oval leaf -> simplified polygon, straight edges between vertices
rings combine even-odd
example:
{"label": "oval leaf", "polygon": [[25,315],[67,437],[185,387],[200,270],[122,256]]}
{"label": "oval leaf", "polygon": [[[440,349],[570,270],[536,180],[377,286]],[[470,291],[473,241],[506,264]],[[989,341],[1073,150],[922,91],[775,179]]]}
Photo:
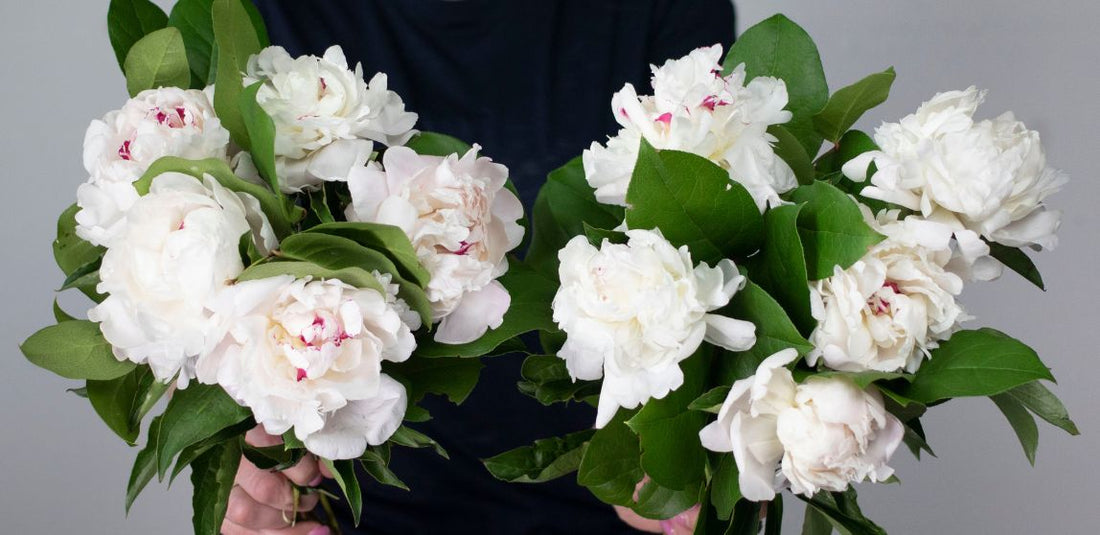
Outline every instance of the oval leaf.
{"label": "oval leaf", "polygon": [[252,412],[247,408],[240,405],[226,394],[220,386],[203,385],[192,382],[188,388],[175,392],[162,416],[156,447],[157,469],[158,478],[163,479],[177,454],[186,448],[250,417]]}
{"label": "oval leaf", "polygon": [[244,119],[239,105],[240,95],[244,90],[242,73],[245,69],[250,56],[260,51],[262,47],[261,39],[242,0],[214,0],[211,7],[213,32],[217,49],[217,75],[215,83],[214,105],[217,115],[236,143],[246,149],[250,149],[251,145]]}
{"label": "oval leaf", "polygon": [[190,69],[187,62],[186,51],[180,31],[170,26],[148,34],[134,44],[126,57],[124,67],[127,89],[132,97],[143,91],[163,87],[175,87],[186,88],[190,87]]}
{"label": "oval leaf", "polygon": [[119,67],[125,71],[124,67],[128,52],[140,40],[147,35],[166,26],[168,18],[162,9],[149,0],[111,0],[108,10],[107,17],[108,36],[116,57]]}
{"label": "oval leaf", "polygon": [[221,527],[227,510],[229,495],[233,487],[241,456],[241,439],[233,439],[212,447],[192,463],[191,481],[193,486],[193,526],[196,535],[216,535],[221,533]]}
{"label": "oval leaf", "polygon": [[109,380],[123,376],[135,368],[135,363],[128,361],[120,361],[115,357],[110,344],[104,339],[98,324],[84,320],[64,322],[41,329],[26,340],[19,348],[30,362],[65,378],[74,379]]}
{"label": "oval leaf", "polygon": [[498,479],[509,482],[534,483],[549,481],[573,472],[578,469],[588,441],[596,431],[586,430],[564,436],[538,440],[531,445],[518,448],[484,460],[483,463],[492,475]]}
{"label": "oval leaf", "polygon": [[865,255],[871,246],[885,238],[872,229],[865,221],[857,203],[847,195],[835,187],[819,180],[811,185],[799,187],[791,193],[791,199],[797,203],[804,203],[797,222],[800,237],[804,248],[809,280],[820,280],[833,275],[835,265],[845,270]]}
{"label": "oval leaf", "polygon": [[813,117],[813,123],[818,133],[835,143],[846,133],[865,112],[886,101],[896,76],[892,67],[884,71],[870,75],[853,84],[837,90],[829,99],[824,108]]}

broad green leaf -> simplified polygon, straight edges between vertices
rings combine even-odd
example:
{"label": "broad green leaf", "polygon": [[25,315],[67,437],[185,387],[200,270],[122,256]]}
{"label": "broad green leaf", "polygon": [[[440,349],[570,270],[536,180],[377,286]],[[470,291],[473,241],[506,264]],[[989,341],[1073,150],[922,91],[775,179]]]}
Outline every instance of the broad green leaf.
{"label": "broad green leaf", "polygon": [[193,489],[193,526],[196,535],[218,535],[221,531],[221,527],[227,510],[229,497],[239,465],[241,456],[241,439],[227,441],[213,447],[193,462],[191,478]]}
{"label": "broad green leaf", "polygon": [[627,424],[640,437],[641,457],[641,467],[648,476],[659,485],[674,490],[683,490],[693,488],[705,480],[706,452],[697,438],[699,431],[706,425],[709,418],[705,413],[688,409],[689,404],[705,392],[707,373],[711,362],[710,347],[704,344],[696,353],[680,363],[684,378],[683,384],[662,399],[650,399]]}
{"label": "broad green leaf", "polygon": [[149,427],[146,445],[136,455],[128,482],[125,499],[125,509],[128,514],[134,502],[157,472],[157,451],[160,440],[160,432],[163,416],[157,416],[151,422]]}
{"label": "broad green leaf", "polygon": [[520,447],[484,460],[483,464],[494,477],[503,481],[523,483],[538,483],[552,480],[573,472],[579,468],[586,445],[596,431],[585,430],[559,437],[537,440],[531,445]]}
{"label": "broad green leaf", "polygon": [[178,29],[182,35],[186,49],[188,62],[192,75],[192,87],[201,89],[213,81],[212,75],[216,70],[216,63],[212,14],[213,0],[178,0],[172,8],[167,21],[169,25]]}
{"label": "broad green leaf", "polygon": [[243,454],[253,465],[262,470],[284,470],[294,466],[307,454],[307,450],[297,449],[287,450],[282,444],[265,447],[258,447],[252,446],[247,443],[243,445]]}
{"label": "broad green leaf", "polygon": [[239,96],[239,107],[244,126],[251,144],[248,148],[253,162],[260,174],[267,182],[273,191],[279,191],[275,150],[276,129],[273,120],[257,101],[257,93],[265,82],[256,82],[244,89]]}
{"label": "broad green leaf", "polygon": [[368,449],[360,459],[360,463],[366,472],[370,475],[377,481],[382,484],[399,488],[408,492],[409,488],[404,482],[398,478],[396,474],[389,469],[388,464],[389,461],[388,446],[383,445],[384,454],[380,453],[376,448]]}
{"label": "broad green leaf", "polygon": [[191,77],[182,36],[177,28],[167,27],[148,34],[132,46],[126,58],[124,67],[127,89],[132,97],[145,90],[166,87],[177,87],[187,89],[190,85]]}
{"label": "broad green leaf", "polygon": [[989,242],[990,250],[990,255],[1010,269],[1014,271],[1039,288],[1045,291],[1045,286],[1041,276],[1037,268],[1033,262],[1022,249],[1005,246],[994,242]]}
{"label": "broad green leaf", "polygon": [[174,393],[162,417],[157,450],[157,474],[160,479],[164,478],[177,455],[184,449],[250,417],[251,411],[230,398],[220,386],[199,384],[192,382],[189,387]]}
{"label": "broad green leaf", "polygon": [[778,14],[748,29],[740,35],[729,51],[724,63],[724,72],[731,72],[736,65],[744,63],[747,81],[759,76],[770,76],[780,78],[785,82],[789,98],[787,108],[793,115],[791,121],[784,125],[802,144],[806,153],[812,157],[817,155],[822,139],[813,126],[813,115],[823,108],[829,97],[828,88],[818,50],[810,36],[800,27],[785,16]]}
{"label": "broad green leaf", "polygon": [[853,84],[837,90],[830,98],[822,110],[813,116],[813,123],[818,133],[828,140],[838,142],[841,138],[865,112],[886,101],[896,76],[895,70],[891,67],[883,72],[872,74]]}
{"label": "broad green leaf", "polygon": [[726,518],[720,518],[714,507],[710,505],[711,501],[709,489],[700,502],[701,506],[692,535],[727,535],[731,520],[729,516]]}
{"label": "broad green leaf", "polygon": [[835,266],[846,269],[865,255],[871,246],[885,238],[873,230],[865,221],[857,203],[835,187],[820,181],[811,185],[799,187],[791,193],[791,201],[804,204],[798,216],[798,229],[805,252],[809,280],[818,280],[833,276]]}
{"label": "broad green leaf", "polygon": [[317,220],[318,224],[329,223],[335,222],[336,220],[328,203],[328,189],[323,187],[317,191],[308,193],[309,204],[310,210]]}
{"label": "broad green leaf", "polygon": [[1070,419],[1067,409],[1057,397],[1039,381],[1033,381],[1019,386],[1005,392],[1004,394],[1016,400],[1033,413],[1051,424],[1062,429],[1071,435],[1076,435],[1080,434],[1074,422]]}
{"label": "broad green leaf", "polygon": [[777,494],[767,505],[765,521],[766,520],[764,535],[780,535],[783,521],[783,503],[781,494]]}
{"label": "broad green leaf", "polygon": [[376,223],[354,222],[337,222],[317,226],[309,229],[308,233],[320,233],[338,236],[350,239],[368,248],[382,252],[390,258],[398,269],[401,277],[422,287],[427,286],[431,274],[420,264],[416,252],[409,239],[401,229],[394,226]]}
{"label": "broad green leaf", "polygon": [[644,474],[640,465],[640,448],[638,436],[623,422],[631,414],[621,409],[615,418],[605,426],[595,432],[585,450],[578,470],[577,481],[579,485],[586,487],[599,499],[606,503],[628,507],[633,504],[633,497],[637,483],[642,480]]}
{"label": "broad green leaf", "polygon": [[328,280],[335,279],[358,288],[368,288],[373,289],[381,293],[385,292],[376,278],[371,274],[360,268],[352,267],[335,270],[325,268],[311,262],[297,261],[279,261],[253,265],[243,271],[237,280],[244,281],[264,279],[284,275],[288,275],[298,279],[309,277],[315,280]]}
{"label": "broad green leaf", "polygon": [[554,330],[555,326],[552,317],[551,303],[557,288],[557,282],[535,272],[532,268],[512,261],[507,273],[499,279],[511,295],[511,305],[505,315],[501,326],[490,330],[478,340],[467,344],[453,345],[439,343],[426,337],[420,338],[415,354],[428,357],[473,357],[498,354],[507,341],[521,334],[538,330]]}
{"label": "broad green leaf", "polygon": [[756,326],[756,344],[747,351],[735,353],[723,351],[717,356],[716,371],[713,375],[718,384],[732,385],[733,381],[753,375],[761,362],[768,357],[784,349],[795,348],[802,356],[814,347],[801,335],[784,310],[770,295],[750,280],[746,286],[735,294],[727,307],[721,309],[720,314],[729,317],[750,321]]}
{"label": "broad green leaf", "polygon": [[730,385],[723,385],[710,390],[700,396],[694,400],[688,405],[688,409],[705,412],[713,414],[718,414],[727,397],[731,388]]}
{"label": "broad green leaf", "polygon": [[759,254],[749,259],[747,263],[750,278],[758,284],[781,304],[802,335],[808,336],[816,325],[810,306],[810,293],[805,255],[798,229],[798,220],[802,207],[798,205],[784,205],[769,210],[764,216],[763,245]]}
{"label": "broad green leaf", "polygon": [[1034,467],[1036,450],[1038,443],[1038,430],[1034,418],[1024,405],[1014,398],[1004,393],[989,396],[990,398],[1006,418],[1012,427],[1019,441],[1030,464]]}
{"label": "broad green leaf", "polygon": [[806,153],[806,150],[799,140],[785,128],[779,125],[774,125],[768,128],[768,132],[778,140],[772,145],[776,155],[783,159],[792,170],[799,184],[804,185],[812,183],[815,178],[815,170],[813,164],[812,157]]}
{"label": "broad green leaf", "polygon": [[1053,380],[1053,376],[1031,348],[1005,334],[989,328],[959,331],[933,351],[930,359],[922,364],[909,387],[902,394],[925,404],[941,400],[958,397],[995,395],[1038,379]]}
{"label": "broad green leaf", "polygon": [[733,535],[756,535],[760,532],[761,520],[761,504],[743,499],[736,503],[732,516],[730,527],[726,534]]}
{"label": "broad green leaf", "polygon": [[584,223],[596,228],[617,228],[624,220],[623,207],[599,203],[595,198],[594,189],[586,182],[582,159],[578,156],[549,174],[537,197],[532,213],[533,227],[531,245],[524,261],[539,271],[556,278],[558,266],[558,253],[572,237],[584,234]]}
{"label": "broad green leaf", "polygon": [[635,513],[645,518],[662,520],[672,518],[699,503],[703,489],[702,484],[682,490],[675,490],[660,486],[653,479],[645,482],[638,492],[638,499],[632,507]]}
{"label": "broad green leaf", "polygon": [[56,323],[61,323],[67,321],[73,321],[77,319],[66,312],[61,308],[56,298],[55,297],[53,304],[53,312]]}
{"label": "broad green leaf", "polygon": [[904,433],[902,440],[917,460],[921,460],[921,451],[925,452],[934,457],[937,456],[928,443],[921,422],[916,417],[904,423]]}
{"label": "broad green leaf", "polygon": [[87,288],[94,290],[99,281],[99,269],[101,265],[101,258],[78,268],[68,275],[63,282],[59,292],[69,289],[78,288],[82,289]]}
{"label": "broad green leaf", "polygon": [[625,232],[596,228],[586,223],[584,225],[584,234],[588,239],[590,244],[597,248],[601,248],[604,241],[607,241],[613,244],[623,244],[628,243],[629,239]]}
{"label": "broad green leaf", "polygon": [[759,248],[763,220],[755,203],[745,188],[730,179],[728,173],[709,160],[693,154],[669,150],[658,152],[643,139],[627,194],[627,203],[632,207],[626,211],[626,222],[631,229],[660,229],[666,239],[676,246],[687,245],[695,262],[713,263],[723,258],[736,258],[748,256]]}
{"label": "broad green leaf", "polygon": [[168,18],[161,8],[149,0],[111,0],[108,10],[107,17],[108,36],[116,57],[119,67],[125,71],[124,67],[127,55],[133,45],[147,35],[165,27],[167,23]]}
{"label": "broad green leaf", "polygon": [[[52,245],[55,261],[64,274],[68,277],[85,266],[92,265],[99,261],[105,252],[104,248],[93,245],[77,236],[75,232],[76,224],[75,215],[81,209],[74,203],[66,209],[58,218],[56,237]],[[95,282],[90,280],[88,285],[81,281],[75,286],[94,301],[100,302],[106,297],[95,291]]]}
{"label": "broad green leaf", "polygon": [[326,459],[321,459],[331,473],[343,492],[348,504],[353,520],[355,526],[359,526],[362,508],[362,496],[359,483],[356,477],[354,460],[340,460],[334,461]]}
{"label": "broad green leaf", "polygon": [[[860,130],[849,130],[835,143],[834,147],[817,159],[815,166],[818,176],[823,178],[840,172],[844,164],[863,153],[880,149],[870,136]],[[865,187],[866,181],[860,182],[853,181],[842,175],[838,175],[835,184],[847,193],[856,194]],[[846,189],[844,185],[850,185],[852,189]]]}
{"label": "broad green leaf", "polygon": [[146,366],[141,366],[118,378],[104,381],[90,380],[87,383],[88,398],[96,412],[109,428],[130,445],[134,445],[139,435],[141,421],[168,389],[169,385],[156,380],[150,368]]}
{"label": "broad green leaf", "polygon": [[230,133],[234,142],[247,150],[252,146],[240,105],[240,96],[244,89],[242,74],[247,65],[248,58],[261,50],[262,44],[245,4],[250,3],[245,0],[214,0],[211,7],[213,31],[217,48],[217,75],[215,84],[214,105],[217,114],[223,125]]}
{"label": "broad green leaf", "polygon": [[[257,425],[253,418],[248,418],[238,423],[225,428],[206,438],[183,449],[177,458],[169,478],[169,485],[171,485],[182,471],[199,457],[215,446],[244,435]],[[304,452],[302,449],[286,451],[287,455]],[[283,449],[283,446],[273,446],[273,448]]]}
{"label": "broad green leaf", "polygon": [[435,440],[420,432],[405,426],[402,426],[390,437],[389,442],[405,447],[416,448],[432,448],[440,457],[449,458],[449,454]]}
{"label": "broad green leaf", "polygon": [[905,383],[898,383],[894,384],[877,384],[875,385],[882,395],[887,410],[904,422],[920,417],[925,413],[927,408],[925,404],[915,401],[897,393],[897,390],[904,390],[908,385]]}
{"label": "broad green leaf", "polygon": [[814,507],[805,507],[804,518],[801,535],[831,535],[833,532],[833,527],[828,518]]}
{"label": "broad green leaf", "polygon": [[75,320],[61,323],[41,329],[27,339],[19,348],[30,362],[65,378],[74,379],[109,380],[123,376],[135,368],[135,363],[128,361],[121,361],[116,358],[109,343],[104,339],[98,324],[84,320]]}
{"label": "broad green leaf", "polygon": [[522,380],[518,385],[521,392],[534,398],[544,405],[550,405],[557,402],[578,401],[592,400],[598,396],[601,388],[601,383],[597,381],[574,380],[570,375],[564,360],[556,356],[550,355],[531,355],[525,359],[521,369]]}
{"label": "broad green leaf", "polygon": [[190,175],[201,181],[205,175],[210,175],[224,187],[235,192],[247,194],[257,199],[263,212],[268,218],[277,237],[282,238],[293,232],[292,224],[301,218],[301,208],[290,205],[285,198],[264,187],[245,180],[235,175],[226,162],[215,158],[200,160],[189,160],[173,157],[163,157],[154,162],[138,181],[133,184],[140,195],[148,193],[154,179],[161,174],[169,172],[177,172]]}
{"label": "broad green leaf", "polygon": [[453,154],[463,155],[473,147],[459,139],[448,135],[432,132],[420,132],[408,141],[405,146],[411,149],[418,154],[423,155],[444,157]]}
{"label": "broad green leaf", "polygon": [[410,404],[416,403],[428,393],[446,396],[452,403],[461,404],[469,395],[477,384],[483,364],[478,359],[447,359],[425,358],[417,356],[400,363],[388,363],[384,368],[385,372],[402,382],[406,387]]}
{"label": "broad green leaf", "polygon": [[710,502],[713,506],[719,519],[726,520],[731,520],[735,506],[742,498],[738,480],[739,472],[732,454],[720,454],[720,459],[711,480],[710,495]]}
{"label": "broad green leaf", "polygon": [[908,382],[912,380],[912,375],[904,373],[871,371],[857,372],[848,372],[828,370],[818,371],[811,371],[799,369],[794,372],[795,380],[800,383],[809,378],[821,378],[840,377],[848,379],[861,389],[865,389],[870,385],[879,381],[890,381],[899,380]]}
{"label": "broad green leaf", "polygon": [[[843,535],[886,535],[886,531],[865,517],[853,500],[848,500],[842,493],[830,493],[821,491],[812,498],[807,498],[801,495],[794,495],[806,503],[808,508],[813,508],[819,513],[839,532]],[[849,489],[848,493],[854,496],[854,490]]]}

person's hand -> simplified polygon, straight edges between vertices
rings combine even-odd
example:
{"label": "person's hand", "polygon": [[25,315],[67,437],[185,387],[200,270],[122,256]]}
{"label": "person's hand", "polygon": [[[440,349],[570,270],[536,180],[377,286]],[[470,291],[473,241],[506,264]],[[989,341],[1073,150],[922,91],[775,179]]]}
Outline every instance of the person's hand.
{"label": "person's hand", "polygon": [[[689,535],[694,532],[700,510],[700,506],[698,504],[666,520],[655,520],[642,517],[631,509],[626,507],[615,505],[614,508],[621,521],[635,529],[651,533],[661,533],[665,535]],[[633,497],[636,502],[639,498],[639,492],[649,479],[646,475],[637,485]]]}
{"label": "person's hand", "polygon": [[[331,535],[328,527],[313,521],[294,522],[297,513],[312,510],[318,503],[317,495],[301,495],[296,505],[291,482],[301,486],[317,486],[323,480],[322,468],[312,455],[306,455],[298,464],[284,471],[276,472],[259,469],[243,457],[229,498],[226,516],[221,528],[222,535]],[[259,447],[273,446],[282,443],[282,438],[266,434],[260,426],[248,432],[245,438],[247,443]]]}

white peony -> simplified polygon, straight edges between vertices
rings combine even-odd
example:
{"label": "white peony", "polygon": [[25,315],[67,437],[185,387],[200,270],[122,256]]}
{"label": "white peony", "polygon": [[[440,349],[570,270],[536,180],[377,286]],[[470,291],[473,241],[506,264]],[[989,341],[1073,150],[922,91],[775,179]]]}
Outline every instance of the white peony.
{"label": "white peony", "polygon": [[958,229],[967,229],[991,241],[1011,247],[1054,247],[1057,242],[1056,231],[1060,223],[1060,212],[1046,209],[1043,200],[1061,188],[1068,179],[1064,174],[1048,167],[1038,133],[1029,130],[1009,112],[991,120],[975,122],[973,116],[985,93],[971,87],[966,90],[940,93],[897,123],[885,123],[876,130],[874,138],[881,150],[865,153],[844,166],[844,173],[853,180],[864,181],[869,162],[875,162],[877,169],[863,195],[893,203],[917,211],[928,218],[951,223]]}
{"label": "white peony", "polygon": [[275,244],[274,235],[256,200],[250,196],[229,191],[208,175],[203,181],[178,173],[166,173],[154,178],[149,193],[138,199],[126,214],[120,233],[105,253],[99,272],[101,280],[96,290],[109,296],[89,312],[89,319],[100,323],[101,330],[119,359],[149,364],[157,379],[165,383],[178,373],[178,382],[182,388],[194,374],[194,360],[203,350],[212,329],[208,307],[214,295],[241,272],[243,267],[238,248],[241,236],[250,232],[262,252]]}
{"label": "white peony", "polygon": [[391,148],[384,153],[382,167],[375,162],[348,177],[352,203],[345,212],[349,221],[377,222],[397,226],[408,235],[421,263],[431,275],[427,295],[432,304],[434,321],[441,321],[435,333],[435,341],[457,344],[476,340],[490,328],[499,327],[510,304],[509,292],[496,280],[508,269],[506,253],[521,244],[524,230],[517,222],[523,215],[522,205],[514,194],[504,186],[508,176],[508,168],[476,154],[480,147],[476,146],[462,156],[455,154],[446,157],[422,156],[405,147]]}
{"label": "white peony", "polygon": [[899,221],[897,211],[882,212],[876,221],[865,208],[865,217],[886,239],[873,247],[864,257],[845,270],[835,266],[833,276],[811,283],[811,306],[817,325],[810,338],[815,348],[806,357],[811,366],[822,360],[829,368],[845,371],[916,371],[938,342],[949,337],[957,328],[959,322],[969,318],[954,299],[963,289],[963,279],[947,270],[952,258],[951,227],[914,217]]}
{"label": "white peony", "polygon": [[655,148],[690,152],[706,158],[727,170],[731,179],[746,187],[762,212],[766,206],[781,203],[778,195],[798,186],[791,168],[774,153],[771,143],[777,141],[765,131],[769,126],[790,121],[791,113],[784,110],[788,99],[784,81],[770,77],[757,77],[746,84],[743,64],[725,77],[720,76],[722,49],[718,44],[710,47],[697,49],[683,58],[668,61],[661,67],[652,66],[653,96],[638,96],[630,83],[612,97],[613,112],[622,129],[603,146],[595,142],[582,156],[586,177],[600,202],[626,206],[626,195],[642,138]]}
{"label": "white peony", "polygon": [[249,59],[244,80],[245,85],[264,82],[257,94],[257,101],[273,120],[276,128],[275,148],[280,184],[287,193],[318,186],[322,181],[344,181],[353,169],[361,167],[372,154],[372,140],[391,146],[404,144],[414,133],[417,114],[405,111],[402,99],[387,87],[387,75],[378,72],[369,82],[364,81],[361,64],[352,72],[340,46],[330,47],[322,57],[308,56],[293,58],[282,47],[271,46]]}
{"label": "white peony", "polygon": [[852,482],[885,480],[893,474],[893,469],[886,465],[905,433],[901,422],[885,410],[880,393],[874,389],[861,390],[851,381],[841,376],[808,378],[802,385],[796,384],[790,372],[785,366],[798,358],[796,350],[786,349],[765,359],[753,377],[736,381],[721,408],[717,420],[703,428],[699,434],[703,447],[718,452],[732,452],[739,471],[739,486],[744,497],[752,501],[770,501],[788,482],[793,493],[810,497],[820,490],[842,492]]}
{"label": "white peony", "polygon": [[416,344],[411,330],[419,327],[419,318],[396,298],[396,288],[387,277],[379,277],[386,292],[356,288],[337,280],[314,281],[286,276],[240,282],[221,293],[215,305],[217,321],[225,323],[226,334],[209,353],[200,358],[196,369],[200,382],[220,385],[237,401],[252,410],[255,419],[271,434],[280,435],[291,429],[312,453],[328,459],[350,459],[360,457],[368,445],[381,445],[398,429],[406,411],[407,398],[404,386],[381,371],[382,361],[400,362],[409,358]]}
{"label": "white peony", "polygon": [[584,236],[575,237],[559,252],[561,285],[553,301],[553,319],[568,337],[558,356],[564,358],[572,379],[593,380],[603,377],[596,426],[601,427],[609,422],[619,407],[634,408],[652,398],[662,398],[683,384],[683,376],[678,364],[693,354],[704,340],[734,351],[747,351],[755,342],[755,327],[752,323],[708,313],[727,305],[734,293],[746,283],[731,260],[722,260],[715,268],[704,264],[694,265],[686,246],[676,249],[657,230],[629,230],[627,244],[613,244],[605,240],[597,250]]}
{"label": "white peony", "polygon": [[189,159],[226,158],[230,135],[215,115],[207,94],[201,91],[166,87],[141,92],[122,107],[91,123],[85,133],[83,161],[90,178],[78,188],[77,235],[93,244],[107,246],[120,231],[124,215],[139,195],[132,184],[142,176],[151,164],[161,157],[172,156]]}

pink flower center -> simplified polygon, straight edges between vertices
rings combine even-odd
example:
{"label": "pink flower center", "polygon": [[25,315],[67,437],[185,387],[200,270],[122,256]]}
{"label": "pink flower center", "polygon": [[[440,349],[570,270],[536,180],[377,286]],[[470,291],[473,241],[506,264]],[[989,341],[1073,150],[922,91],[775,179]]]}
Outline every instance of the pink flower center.
{"label": "pink flower center", "polygon": [[665,112],[656,118],[654,122],[659,122],[664,124],[665,126],[669,126],[671,122],[672,118],[672,114],[669,112]]}
{"label": "pink flower center", "polygon": [[306,370],[302,368],[298,368],[297,370],[296,381],[300,382],[308,377],[307,371]]}
{"label": "pink flower center", "polygon": [[710,111],[714,111],[717,106],[725,106],[731,104],[727,101],[718,99],[717,96],[712,95],[706,97],[701,104],[701,106],[706,108],[710,110]]}
{"label": "pink flower center", "polygon": [[161,125],[170,128],[182,128],[187,126],[186,115],[186,109],[182,107],[177,107],[167,112],[159,107],[156,107],[149,111],[154,114],[155,120]]}
{"label": "pink flower center", "polygon": [[123,142],[118,151],[118,154],[120,158],[127,161],[132,160],[131,147],[131,141],[127,140]]}
{"label": "pink flower center", "polygon": [[453,254],[462,255],[466,255],[472,246],[473,245],[465,241],[461,241],[459,249]]}
{"label": "pink flower center", "polygon": [[[868,301],[868,305],[875,316],[892,313],[891,304],[881,294],[881,290],[873,295]],[[883,285],[882,289],[890,289],[894,295],[904,295],[896,282],[887,280]]]}

